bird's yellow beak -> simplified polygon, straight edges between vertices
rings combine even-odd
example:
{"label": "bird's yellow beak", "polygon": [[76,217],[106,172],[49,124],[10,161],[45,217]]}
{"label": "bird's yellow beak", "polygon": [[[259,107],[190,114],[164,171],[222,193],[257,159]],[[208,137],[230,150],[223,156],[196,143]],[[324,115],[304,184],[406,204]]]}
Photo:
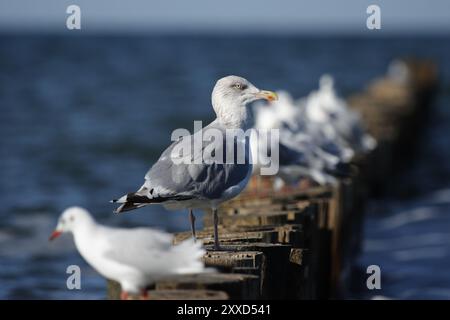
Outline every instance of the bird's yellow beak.
{"label": "bird's yellow beak", "polygon": [[278,97],[276,93],[271,91],[263,90],[262,90],[257,93],[256,92],[256,97],[260,99],[264,99],[268,101],[273,101],[278,100]]}

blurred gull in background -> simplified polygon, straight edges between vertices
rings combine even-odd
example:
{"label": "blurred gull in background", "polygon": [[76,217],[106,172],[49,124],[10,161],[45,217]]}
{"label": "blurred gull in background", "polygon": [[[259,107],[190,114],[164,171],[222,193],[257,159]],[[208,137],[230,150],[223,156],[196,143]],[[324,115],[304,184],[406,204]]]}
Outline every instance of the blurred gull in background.
{"label": "blurred gull in background", "polygon": [[276,180],[276,186],[279,187],[286,183],[290,184],[298,182],[300,178],[308,178],[319,184],[335,184],[338,178],[349,174],[348,164],[355,155],[365,153],[371,150],[376,146],[376,142],[364,129],[359,115],[348,107],[345,101],[338,97],[334,89],[334,82],[331,76],[325,75],[320,78],[320,87],[318,91],[313,91],[308,97],[295,101],[287,91],[277,91],[279,99],[270,106],[260,103],[254,105],[255,122],[255,129],[252,133],[251,140],[252,153],[254,157],[254,174],[262,167],[273,161],[266,149],[267,144],[263,136],[269,129],[279,129],[280,142],[279,147],[279,168],[278,176],[281,180]]}
{"label": "blurred gull in background", "polygon": [[350,109],[344,99],[340,98],[336,93],[334,86],[334,79],[329,75],[324,75],[320,78],[318,91],[313,91],[308,97],[305,102],[305,111],[308,122],[320,127],[322,132],[326,138],[332,141],[336,141],[348,154],[344,159],[349,160],[353,155],[366,153],[372,150],[376,147],[376,143],[375,139],[365,132],[361,119],[358,113]]}

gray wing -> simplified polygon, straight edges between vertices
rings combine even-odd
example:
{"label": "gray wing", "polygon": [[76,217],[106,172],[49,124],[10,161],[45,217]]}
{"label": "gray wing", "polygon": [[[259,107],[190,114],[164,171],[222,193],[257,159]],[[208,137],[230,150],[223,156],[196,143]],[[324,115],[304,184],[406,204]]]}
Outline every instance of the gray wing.
{"label": "gray wing", "polygon": [[[204,141],[200,132],[182,138],[175,142],[165,150],[159,159],[148,172],[145,177],[146,181],[143,187],[147,189],[148,197],[157,197],[168,198],[176,196],[183,196],[204,199],[216,199],[221,197],[225,190],[242,182],[246,178],[251,167],[249,153],[249,138],[244,140],[227,138],[224,128],[214,122],[203,129],[204,133],[220,134],[220,138]],[[238,153],[243,155],[243,161],[236,163]],[[233,159],[226,159],[227,155],[234,155]]]}

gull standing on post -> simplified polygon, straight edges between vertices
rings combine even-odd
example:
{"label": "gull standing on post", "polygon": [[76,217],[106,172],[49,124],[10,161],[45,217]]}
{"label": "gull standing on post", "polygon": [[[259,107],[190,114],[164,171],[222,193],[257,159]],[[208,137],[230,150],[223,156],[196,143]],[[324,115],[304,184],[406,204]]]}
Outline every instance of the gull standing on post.
{"label": "gull standing on post", "polygon": [[314,126],[320,130],[329,141],[335,141],[348,154],[347,159],[350,160],[354,155],[367,153],[375,148],[377,144],[376,140],[372,136],[366,132],[359,114],[350,108],[345,100],[338,96],[334,87],[334,79],[329,75],[325,74],[320,78],[318,91],[311,92],[305,102],[305,114],[310,126]]}
{"label": "gull standing on post", "polygon": [[[260,168],[267,166],[273,166],[273,162],[278,160],[278,171],[274,186],[276,190],[286,184],[293,184],[304,178],[309,178],[321,185],[337,183],[336,176],[342,175],[340,171],[344,166],[345,159],[341,156],[344,150],[332,140],[328,139],[321,133],[321,127],[312,126],[306,115],[303,101],[297,103],[287,91],[277,91],[279,99],[268,107],[263,101],[254,105],[255,129],[251,137],[251,152],[254,157],[253,166],[253,172],[257,173]],[[279,129],[279,157],[270,159],[268,155],[268,149],[262,137],[264,130]]]}
{"label": "gull standing on post", "polygon": [[[241,129],[245,131],[252,126],[248,104],[256,100],[263,99],[270,101],[277,100],[275,92],[260,90],[244,78],[236,76],[227,76],[217,81],[212,93],[212,105],[216,115],[216,119],[204,128],[191,135],[184,136],[170,145],[146,174],[143,186],[136,192],[127,194],[111,202],[123,204],[114,211],[118,213],[139,208],[151,204],[160,204],[169,209],[176,209],[185,208],[189,209],[192,232],[195,239],[194,217],[192,210],[198,208],[212,210],[214,226],[214,249],[219,250],[218,223],[217,208],[221,203],[238,195],[246,186],[252,171],[251,157],[248,140],[227,136],[227,132]],[[245,159],[244,163],[229,161],[227,155],[231,153],[234,155],[244,149]],[[216,137],[218,132],[222,138],[205,141],[204,135],[211,133]],[[195,145],[200,145],[201,151],[195,152]],[[187,159],[191,161],[180,163],[180,159]],[[218,152],[222,152],[223,157],[216,156]],[[193,144],[194,152],[190,151]],[[183,151],[180,156],[178,149]],[[223,161],[226,156],[228,161]]]}
{"label": "gull standing on post", "polygon": [[69,207],[61,214],[54,232],[50,235],[50,240],[57,238],[63,233],[69,232],[73,234],[76,247],[83,258],[104,277],[119,282],[121,286],[121,299],[127,300],[129,294],[140,294],[140,298],[148,298],[146,287],[154,283],[160,278],[172,275],[181,274],[212,272],[213,270],[205,268],[204,264],[201,260],[205,252],[201,243],[195,243],[191,238],[177,245],[172,245],[173,235],[162,231],[148,228],[139,228],[129,229],[108,227],[98,224],[86,209],[79,207]]}

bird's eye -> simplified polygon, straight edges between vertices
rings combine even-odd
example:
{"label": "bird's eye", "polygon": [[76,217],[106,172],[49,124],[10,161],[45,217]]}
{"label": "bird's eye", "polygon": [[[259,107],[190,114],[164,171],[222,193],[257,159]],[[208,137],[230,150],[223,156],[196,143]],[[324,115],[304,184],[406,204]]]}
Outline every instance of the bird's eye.
{"label": "bird's eye", "polygon": [[74,217],[72,216],[70,216],[69,220],[72,221],[74,221]]}
{"label": "bird's eye", "polygon": [[233,88],[240,90],[244,90],[247,89],[248,86],[244,84],[238,83],[237,83],[233,85]]}

